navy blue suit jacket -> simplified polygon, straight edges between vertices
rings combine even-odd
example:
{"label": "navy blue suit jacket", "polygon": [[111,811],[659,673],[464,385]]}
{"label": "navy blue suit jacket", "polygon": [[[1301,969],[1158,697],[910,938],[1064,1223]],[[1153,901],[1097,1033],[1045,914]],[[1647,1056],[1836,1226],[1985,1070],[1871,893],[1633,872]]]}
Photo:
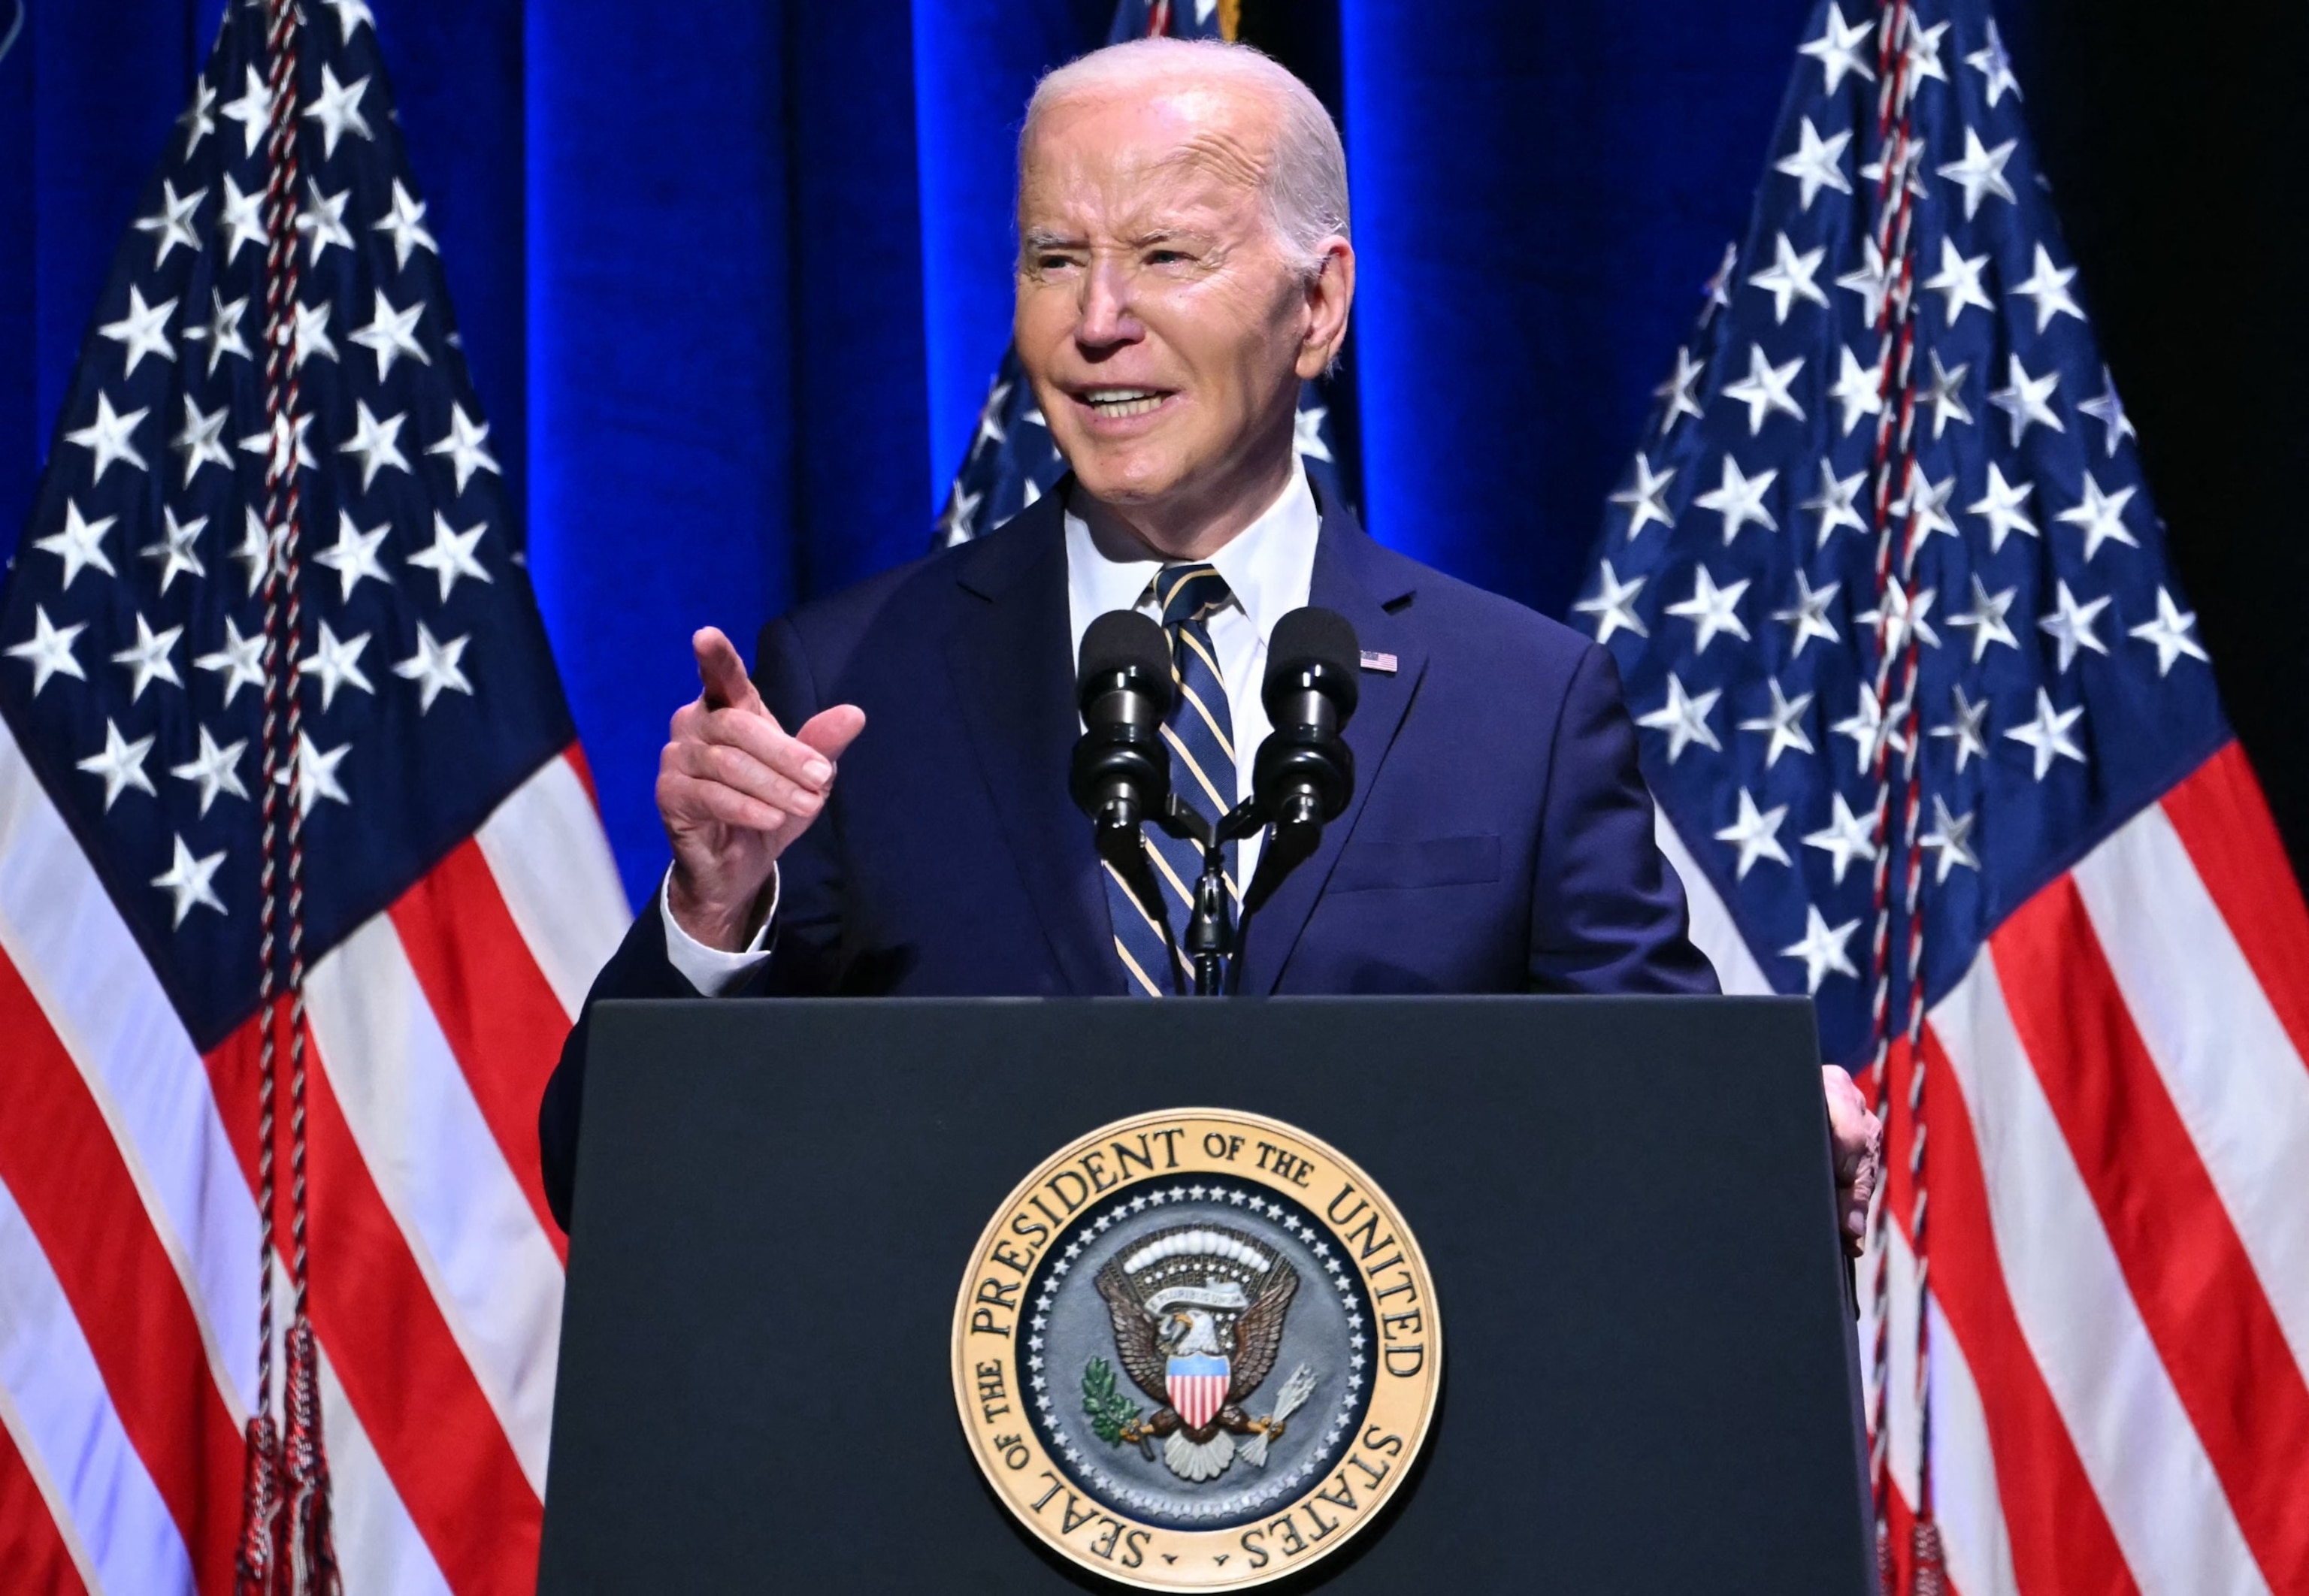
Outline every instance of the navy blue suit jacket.
{"label": "navy blue suit jacket", "polygon": [[[1247,994],[1606,992],[1714,992],[1714,971],[1688,939],[1682,890],[1655,845],[1652,808],[1611,656],[1570,628],[1382,548],[1341,507],[1324,506],[1310,601],[1345,616],[1366,650],[1395,656],[1394,675],[1366,670],[1348,731],[1358,781],[1350,805],[1248,927],[1240,988]],[[756,995],[1120,996],[1127,991],[1089,825],[1067,794],[1070,749],[1078,734],[1060,492],[1054,492],[989,537],[887,574],[772,622],[762,633],[755,678],[768,707],[789,729],[838,702],[862,706],[868,726],[845,756],[828,810],[784,855],[773,954],[739,990]],[[587,1033],[581,1016],[540,1107],[548,1196],[566,1222]],[[588,999],[696,996],[666,959],[660,910],[651,903],[598,979]]]}

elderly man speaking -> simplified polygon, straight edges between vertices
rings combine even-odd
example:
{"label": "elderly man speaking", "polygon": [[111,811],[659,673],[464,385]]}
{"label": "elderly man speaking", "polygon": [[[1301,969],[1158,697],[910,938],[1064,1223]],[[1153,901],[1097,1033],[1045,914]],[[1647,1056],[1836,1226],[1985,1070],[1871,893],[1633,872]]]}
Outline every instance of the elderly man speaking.
{"label": "elderly man speaking", "polygon": [[[1250,755],[1269,729],[1258,687],[1277,618],[1310,602],[1344,614],[1369,652],[1350,733],[1360,790],[1316,853],[1265,906],[1243,954],[1239,989],[1257,993],[1713,992],[1714,972],[1688,939],[1682,892],[1655,846],[1652,808],[1610,656],[1568,628],[1383,549],[1310,487],[1293,450],[1296,395],[1340,350],[1356,279],[1340,139],[1313,94],[1266,56],[1237,45],[1150,39],[1105,48],[1048,75],[1032,98],[1020,142],[1015,343],[1069,474],[1054,492],[989,536],[810,605],[766,626],[751,681],[732,643],[710,627],[693,639],[704,690],[674,715],[656,789],[674,860],[661,892],[594,985],[593,998],[712,995],[1166,995],[1173,989],[1162,934],[1099,857],[1068,795],[1076,647],[1095,617],[1135,608],[1166,629],[1182,684],[1166,730],[1180,793],[1212,819],[1250,791]],[[567,1221],[587,1029],[581,1018],[541,1106],[548,1195]],[[1830,1070],[1828,1092],[1852,1236],[1869,1194],[1875,1127],[1848,1079]],[[1175,923],[1192,884],[1168,870]]]}

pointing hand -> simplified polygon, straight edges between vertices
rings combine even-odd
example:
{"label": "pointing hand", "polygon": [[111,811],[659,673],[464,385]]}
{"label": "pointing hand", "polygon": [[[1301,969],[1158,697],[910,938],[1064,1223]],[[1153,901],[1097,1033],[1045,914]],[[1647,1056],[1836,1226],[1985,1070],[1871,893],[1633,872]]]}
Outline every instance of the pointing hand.
{"label": "pointing hand", "polygon": [[865,726],[865,714],[853,704],[829,707],[790,735],[768,711],[735,647],[718,628],[705,627],[692,637],[702,687],[700,695],[673,715],[656,788],[657,805],[675,856],[668,898],[674,919],[685,932],[708,946],[733,951],[745,945],[760,917],[761,901],[780,856],[817,817],[828,798],[840,756]]}

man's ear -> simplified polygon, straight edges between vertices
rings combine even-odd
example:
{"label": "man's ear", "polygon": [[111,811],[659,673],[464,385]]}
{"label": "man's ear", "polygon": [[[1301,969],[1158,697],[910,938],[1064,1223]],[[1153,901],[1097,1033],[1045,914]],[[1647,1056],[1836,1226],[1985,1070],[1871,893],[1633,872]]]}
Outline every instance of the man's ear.
{"label": "man's ear", "polygon": [[1323,376],[1336,360],[1345,339],[1354,286],[1355,256],[1349,240],[1336,235],[1326,241],[1319,254],[1319,268],[1303,287],[1308,318],[1295,369],[1303,381]]}

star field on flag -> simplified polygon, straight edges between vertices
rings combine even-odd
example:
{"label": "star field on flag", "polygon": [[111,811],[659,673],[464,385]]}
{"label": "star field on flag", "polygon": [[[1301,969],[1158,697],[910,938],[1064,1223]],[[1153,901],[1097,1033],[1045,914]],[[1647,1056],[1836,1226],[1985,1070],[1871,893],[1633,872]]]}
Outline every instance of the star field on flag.
{"label": "star field on flag", "polygon": [[2024,91],[1985,0],[1823,0],[1812,9],[1747,229],[1726,254],[1615,488],[1576,617],[1616,660],[1694,932],[1730,991],[1810,995],[1825,1057],[1851,1067],[1885,1120],[1885,1161],[1857,1282],[1881,1577],[1888,1592],[2309,1589],[2309,1531],[2290,1506],[2309,1486],[2297,1437],[2309,1431],[2309,917],[2259,788],[2226,721],[2200,633],[2026,126]]}
{"label": "star field on flag", "polygon": [[[295,9],[296,91],[276,143],[267,10],[235,0],[111,262],[0,600],[0,1299],[5,1452],[91,1591],[225,1592],[267,1520],[243,1541],[246,1424],[278,1408],[297,1467],[272,1494],[275,1567],[295,1567],[284,1496],[328,1508],[306,1575],[355,1591],[529,1589],[535,1578],[566,1247],[543,1198],[535,1125],[538,1098],[587,987],[629,919],[527,575],[505,463],[460,346],[424,190],[407,162],[369,5],[340,0]],[[277,1047],[258,1019],[268,902]],[[265,1376],[259,1282],[279,1277]],[[267,473],[295,479],[294,540]],[[274,160],[301,175],[267,208]],[[260,1193],[271,1189],[278,1223],[264,1251]]]}

